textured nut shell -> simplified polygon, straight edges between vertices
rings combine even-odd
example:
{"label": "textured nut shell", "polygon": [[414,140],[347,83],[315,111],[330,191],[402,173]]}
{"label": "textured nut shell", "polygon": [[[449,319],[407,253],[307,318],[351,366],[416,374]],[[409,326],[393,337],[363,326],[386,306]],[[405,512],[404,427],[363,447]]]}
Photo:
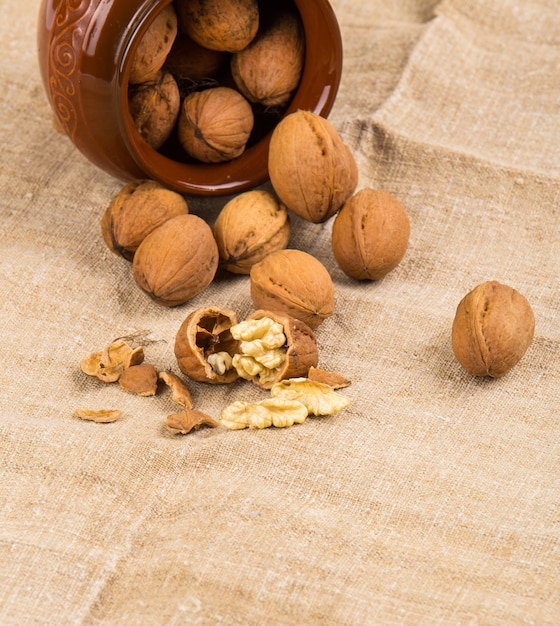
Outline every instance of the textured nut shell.
{"label": "textured nut shell", "polygon": [[129,81],[133,84],[143,83],[154,79],[162,67],[176,37],[178,26],[176,13],[172,5],[168,5],[159,13],[149,27],[139,43],[135,53],[131,69]]}
{"label": "textured nut shell", "polygon": [[175,0],[179,26],[182,31],[202,46],[210,49],[231,52],[236,52],[246,47],[256,35],[259,24],[259,12],[257,0]]}
{"label": "textured nut shell", "polygon": [[214,224],[213,230],[220,254],[220,263],[229,271],[240,274],[249,274],[252,266],[266,257],[269,253],[287,247],[290,235],[290,225],[287,209],[271,194],[264,190],[253,190],[236,196],[223,207]]}
{"label": "textured nut shell", "polygon": [[139,287],[158,303],[167,306],[175,306],[185,303],[203,291],[212,281],[216,272],[219,258],[216,244],[210,226],[198,216],[187,214],[177,216],[165,222],[146,237],[139,246],[133,260],[132,269],[134,278]]}
{"label": "textured nut shell", "polygon": [[305,49],[305,39],[300,19],[295,13],[283,11],[266,28],[262,28],[252,42],[243,50],[232,56],[231,65],[232,76],[239,90],[249,101],[267,106],[278,106],[287,103],[299,83],[303,68]]}
{"label": "textured nut shell", "polygon": [[410,224],[408,216],[403,206],[398,199],[386,192],[365,188],[354,195],[346,202],[334,219],[332,233],[332,246],[335,259],[343,271],[352,278],[366,280],[376,280],[383,277],[400,263],[407,250],[410,232]]}
{"label": "textured nut shell", "polygon": [[337,212],[354,191],[358,181],[358,169],[354,157],[331,124],[320,116],[311,112],[301,110],[287,116],[281,120],[272,133],[269,150],[269,169],[270,179],[275,191],[288,208],[302,218],[315,223],[324,222]]}
{"label": "textured nut shell", "polygon": [[253,378],[253,382],[264,389],[270,389],[273,384],[285,379],[306,376],[310,368],[316,366],[318,362],[318,349],[315,334],[309,326],[300,320],[278,311],[264,310],[257,310],[246,319],[251,320],[257,320],[267,316],[276,322],[282,324],[286,338],[287,351],[284,363],[272,380],[267,383],[260,383],[258,377]]}
{"label": "textured nut shell", "polygon": [[178,215],[187,214],[189,210],[188,205],[183,196],[166,188],[158,182],[149,180],[136,180],[125,185],[113,199],[103,214],[101,221],[101,230],[104,241],[111,250],[129,260],[133,258],[135,251],[148,234],[169,219]]}
{"label": "textured nut shell", "polygon": [[228,54],[221,51],[211,50],[200,45],[184,34],[179,33],[176,38],[169,54],[166,59],[164,67],[174,75],[177,80],[189,80],[194,82],[213,77],[221,68],[225,64]]}
{"label": "textured nut shell", "polygon": [[178,117],[181,105],[181,99],[178,85],[172,74],[166,71],[161,73],[151,82],[141,84],[130,90],[129,99],[129,109],[135,125],[139,133],[147,144],[156,150],[162,147],[173,131]]}
{"label": "textured nut shell", "polygon": [[458,306],[452,327],[452,347],[457,360],[471,375],[498,377],[503,376],[522,358],[532,341],[534,335],[535,321],[532,309],[526,298],[513,288],[495,281],[489,281],[479,285],[464,297]]}
{"label": "textured nut shell", "polygon": [[310,254],[299,250],[287,249],[273,252],[252,267],[250,274],[250,292],[255,308],[264,308],[283,312],[304,322],[313,329],[317,328],[321,322],[332,314],[334,309],[334,286],[331,276],[323,264]]}
{"label": "textured nut shell", "polygon": [[119,385],[124,389],[142,396],[154,396],[157,391],[158,373],[153,365],[147,363],[143,363],[138,365],[134,365],[125,369],[119,379]]}
{"label": "textured nut shell", "polygon": [[203,162],[216,163],[233,159],[243,153],[254,124],[254,116],[249,102],[238,92],[228,87],[217,87],[192,93],[184,99],[178,122],[178,134],[181,145],[190,156]]}
{"label": "textured nut shell", "polygon": [[197,309],[190,313],[181,325],[175,339],[174,352],[180,371],[193,380],[215,384],[226,384],[232,382],[239,377],[234,367],[221,375],[213,369],[207,359],[209,355],[216,352],[225,351],[232,355],[236,353],[238,342],[232,338],[229,329],[238,322],[236,313],[230,309],[211,306]]}

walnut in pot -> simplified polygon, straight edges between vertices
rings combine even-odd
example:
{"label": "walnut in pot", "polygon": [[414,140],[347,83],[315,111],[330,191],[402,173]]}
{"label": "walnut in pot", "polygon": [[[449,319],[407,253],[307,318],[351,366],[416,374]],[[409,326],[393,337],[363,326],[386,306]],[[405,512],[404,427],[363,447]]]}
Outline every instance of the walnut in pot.
{"label": "walnut in pot", "polygon": [[231,52],[236,52],[245,48],[256,35],[259,24],[259,10],[257,0],[175,0],[179,28],[200,45],[210,49]]}
{"label": "walnut in pot", "polygon": [[220,261],[224,268],[231,272],[241,274],[249,274],[252,266],[259,262],[272,252],[287,247],[290,235],[290,225],[288,211],[272,194],[264,190],[254,190],[237,195],[227,203],[220,212],[213,226],[213,230],[220,254]]}
{"label": "walnut in pot", "polygon": [[477,286],[462,299],[458,306],[452,327],[452,349],[459,363],[472,375],[479,376],[501,377],[517,364],[523,356],[531,343],[534,335],[535,319],[531,306],[525,297],[513,288],[495,281],[488,281]]}
{"label": "walnut in pot", "polygon": [[185,303],[203,291],[212,281],[217,270],[219,257],[216,243],[209,225],[199,217],[191,214],[177,216],[165,222],[149,234],[142,242],[135,253],[132,266],[133,276],[138,286],[156,302],[165,306],[177,306]]}
{"label": "walnut in pot", "polygon": [[274,12],[266,25],[262,24],[257,36],[246,48],[232,56],[231,65],[232,76],[240,92],[251,102],[261,104],[267,107],[284,105],[288,102],[299,83],[302,73],[305,54],[305,39],[302,25],[298,15],[294,12],[283,10]]}
{"label": "walnut in pot", "polygon": [[172,74],[167,71],[160,71],[153,81],[132,86],[129,90],[129,110],[137,130],[146,143],[155,150],[161,148],[171,135],[175,127],[181,105],[181,99],[178,85]]}
{"label": "walnut in pot", "polygon": [[186,80],[195,83],[206,79],[210,79],[216,75],[225,63],[229,56],[228,54],[222,51],[211,50],[200,45],[184,34],[179,33],[176,38],[169,54],[166,59],[164,68],[171,72],[178,81],[182,81]]}
{"label": "walnut in pot", "polygon": [[328,271],[320,261],[308,253],[294,249],[285,249],[273,252],[251,268],[250,277],[250,292],[255,308],[263,308],[280,311],[301,320],[314,330],[334,311],[334,284]]}
{"label": "walnut in pot", "polygon": [[309,111],[300,110],[288,115],[279,122],[272,132],[269,150],[269,176],[274,189],[283,203],[296,214],[304,219],[316,223],[324,222],[336,213],[355,190],[358,180],[358,168],[353,155],[331,124],[324,118]]}
{"label": "walnut in pot", "polygon": [[233,89],[226,87],[217,87],[189,94],[183,101],[178,122],[178,139],[188,155],[200,161],[208,163],[219,163],[233,159],[241,155],[244,151],[254,125],[254,115],[250,104],[243,96]]}
{"label": "walnut in pot", "polygon": [[150,180],[137,180],[126,184],[116,195],[106,209],[101,220],[101,230],[104,241],[111,250],[128,260],[132,260],[133,256],[141,242],[156,228],[172,217],[189,213],[189,208],[187,202],[182,195],[166,188],[161,183]]}
{"label": "walnut in pot", "polygon": [[361,280],[376,280],[382,278],[399,264],[407,250],[410,231],[410,223],[407,213],[399,200],[387,192],[364,188],[347,200],[334,219],[332,231],[332,248],[337,263],[348,276]]}

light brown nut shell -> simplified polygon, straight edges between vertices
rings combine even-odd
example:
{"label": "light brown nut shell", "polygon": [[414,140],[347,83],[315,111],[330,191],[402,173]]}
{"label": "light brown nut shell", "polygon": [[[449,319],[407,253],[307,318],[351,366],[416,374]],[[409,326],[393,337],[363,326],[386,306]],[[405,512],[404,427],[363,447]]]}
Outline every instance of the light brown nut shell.
{"label": "light brown nut shell", "polygon": [[382,278],[397,266],[403,258],[408,246],[410,231],[410,224],[408,216],[401,202],[394,196],[384,191],[364,188],[348,199],[334,219],[332,231],[332,248],[337,263],[348,276],[361,280],[377,280]]}
{"label": "light brown nut shell", "polygon": [[259,25],[259,12],[257,0],[174,0],[180,29],[200,45],[210,49],[231,52],[239,51],[246,47],[256,35]]}
{"label": "light brown nut shell", "polygon": [[219,163],[233,159],[241,155],[244,151],[254,125],[254,115],[250,104],[239,92],[227,87],[216,87],[188,94],[183,102],[178,121],[178,136],[181,144],[188,155],[204,163]]}
{"label": "light brown nut shell", "polygon": [[212,354],[226,352],[232,357],[237,351],[238,342],[231,335],[229,329],[238,322],[237,315],[233,310],[212,306],[200,308],[192,311],[182,323],[176,336],[174,351],[180,371],[193,380],[215,384],[224,384],[231,383],[239,377],[234,367],[221,374],[214,370],[208,360]]}
{"label": "light brown nut shell", "polygon": [[317,328],[323,321],[333,313],[335,300],[334,295],[334,284],[328,271],[322,263],[313,256],[303,251],[292,249],[284,249],[272,253],[253,266],[250,273],[250,292],[255,308],[263,308],[279,311],[301,320],[313,329]]}
{"label": "light brown nut shell", "polygon": [[132,268],[134,278],[138,286],[156,302],[165,306],[177,306],[185,303],[199,294],[212,282],[218,266],[219,254],[210,226],[198,216],[187,214],[178,216],[166,221],[146,237],[139,246],[134,257]]}
{"label": "light brown nut shell", "polygon": [[270,389],[272,385],[282,380],[290,378],[305,377],[311,367],[317,366],[318,360],[318,348],[315,334],[309,326],[300,320],[281,312],[269,310],[257,310],[246,319],[249,320],[258,320],[264,317],[269,318],[282,325],[286,336],[287,353],[284,363],[273,379],[266,383],[260,383],[258,377],[253,378],[253,382],[264,389]]}
{"label": "light brown nut shell", "polygon": [[253,190],[234,197],[223,207],[214,224],[213,230],[220,254],[220,261],[224,268],[231,272],[241,274],[249,274],[252,266],[263,259],[272,252],[287,247],[290,235],[290,225],[288,211],[272,194],[264,190]]}
{"label": "light brown nut shell", "polygon": [[211,428],[215,428],[219,426],[219,422],[210,416],[198,410],[190,409],[185,409],[181,411],[167,416],[166,421],[166,427],[172,435],[187,434],[194,430],[198,430],[202,426],[206,426]]}
{"label": "light brown nut shell", "polygon": [[358,168],[353,155],[331,124],[325,119],[318,115],[308,111],[299,110],[287,116],[280,121],[272,133],[269,150],[269,176],[274,189],[284,204],[301,218],[316,223],[324,222],[336,213],[355,190],[358,180]]}
{"label": "light brown nut shell", "polygon": [[113,199],[103,214],[101,221],[101,230],[103,238],[106,244],[112,251],[128,260],[132,260],[135,251],[148,234],[169,219],[178,215],[186,214],[190,211],[187,202],[182,195],[166,188],[158,182],[150,180],[137,180],[126,184]]}
{"label": "light brown nut shell", "polygon": [[154,366],[148,363],[141,364],[132,366],[124,369],[119,379],[119,384],[123,389],[141,396],[154,396],[157,391],[158,374]]}
{"label": "light brown nut shell", "polygon": [[284,10],[274,12],[266,25],[262,24],[256,37],[246,48],[232,56],[231,63],[232,76],[239,90],[249,101],[269,107],[282,105],[288,102],[299,83],[302,73],[305,55],[305,38],[300,18],[296,13]]}
{"label": "light brown nut shell", "polygon": [[153,80],[161,69],[176,37],[178,28],[177,17],[174,7],[170,4],[161,11],[150,25],[139,43],[134,56],[129,79],[131,84],[138,84]]}
{"label": "light brown nut shell", "polygon": [[470,373],[475,376],[501,377],[519,362],[531,343],[534,335],[535,321],[532,309],[526,298],[513,288],[495,281],[488,281],[477,286],[462,299],[458,306],[452,327],[452,349],[459,363]]}

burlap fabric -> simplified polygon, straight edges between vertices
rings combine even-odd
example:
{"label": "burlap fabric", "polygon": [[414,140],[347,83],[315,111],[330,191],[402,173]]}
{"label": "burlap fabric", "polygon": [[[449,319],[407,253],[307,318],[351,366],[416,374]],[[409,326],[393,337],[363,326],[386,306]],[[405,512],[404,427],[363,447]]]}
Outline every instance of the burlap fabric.
{"label": "burlap fabric", "polygon": [[[86,377],[78,370],[79,359],[118,336],[130,336],[145,346],[146,358],[160,369],[176,369],[172,341],[188,311],[210,303],[232,307],[242,317],[252,310],[246,277],[221,277],[189,305],[169,310],[153,304],[133,284],[129,265],[108,251],[100,237],[99,216],[122,184],[83,159],[66,137],[54,131],[38,73],[35,48],[36,1],[1,0],[0,197],[1,422],[0,429],[0,622],[3,626],[115,624],[288,625],[556,625],[560,623],[560,358],[559,354],[560,198],[560,19],[557,0],[337,0],[334,4],[344,39],[346,69],[331,119],[358,157],[361,185],[385,189],[400,198],[411,216],[411,243],[403,263],[381,282],[357,283],[338,270],[330,249],[330,225],[309,225],[294,219],[291,246],[311,251],[330,269],[336,286],[336,312],[318,330],[321,366],[349,376],[351,405],[345,412],[286,429],[234,431],[203,429],[184,438],[166,432],[165,416],[175,409],[167,393],[144,399]],[[521,290],[533,306],[537,322],[535,340],[519,365],[501,380],[473,379],[455,362],[449,338],[457,302],[477,284],[493,278]],[[196,405],[214,416],[232,400],[262,397],[250,383],[218,388],[192,384]],[[122,408],[123,419],[111,425],[82,422],[71,415],[79,406]],[[213,220],[223,201],[192,199],[191,211]]]}

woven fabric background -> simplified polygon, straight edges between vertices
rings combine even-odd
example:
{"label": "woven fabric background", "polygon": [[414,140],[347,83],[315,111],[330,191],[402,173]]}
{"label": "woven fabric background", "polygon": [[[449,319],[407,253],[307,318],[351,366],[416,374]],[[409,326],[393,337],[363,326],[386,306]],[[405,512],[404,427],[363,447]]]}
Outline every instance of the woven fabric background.
{"label": "woven fabric background", "polygon": [[[321,366],[351,378],[348,410],[286,429],[247,430],[203,429],[182,438],[168,434],[164,417],[175,409],[167,393],[144,399],[86,377],[79,370],[80,358],[122,335],[144,345],[147,359],[159,369],[177,370],[172,345],[181,322],[192,309],[209,304],[234,308],[242,318],[252,310],[247,277],[221,277],[191,303],[174,309],[159,308],[134,286],[129,265],[106,249],[100,234],[100,215],[122,184],[87,161],[53,125],[38,71],[35,42],[38,1],[0,0],[0,329],[0,623],[4,626],[178,624],[239,626],[476,625],[558,625],[560,619],[560,17],[556,0],[336,0],[333,4],[344,37],[344,74],[331,120],[358,158],[361,187],[372,186],[396,194],[410,214],[411,236],[406,258],[382,281],[361,284],[346,277],[336,265],[330,247],[331,222],[317,226],[294,219],[291,246],[310,251],[329,268],[336,287],[336,312],[317,330]],[[451,325],[459,299],[479,283],[493,278],[516,288],[531,302],[536,318],[536,337],[522,361],[502,379],[474,379],[457,364],[451,349]],[[220,388],[191,384],[196,405],[214,416],[231,400],[261,398],[261,391],[249,383]],[[120,407],[124,417],[111,425],[82,422],[72,415],[80,407]],[[190,209],[212,222],[225,200],[192,198]]]}

